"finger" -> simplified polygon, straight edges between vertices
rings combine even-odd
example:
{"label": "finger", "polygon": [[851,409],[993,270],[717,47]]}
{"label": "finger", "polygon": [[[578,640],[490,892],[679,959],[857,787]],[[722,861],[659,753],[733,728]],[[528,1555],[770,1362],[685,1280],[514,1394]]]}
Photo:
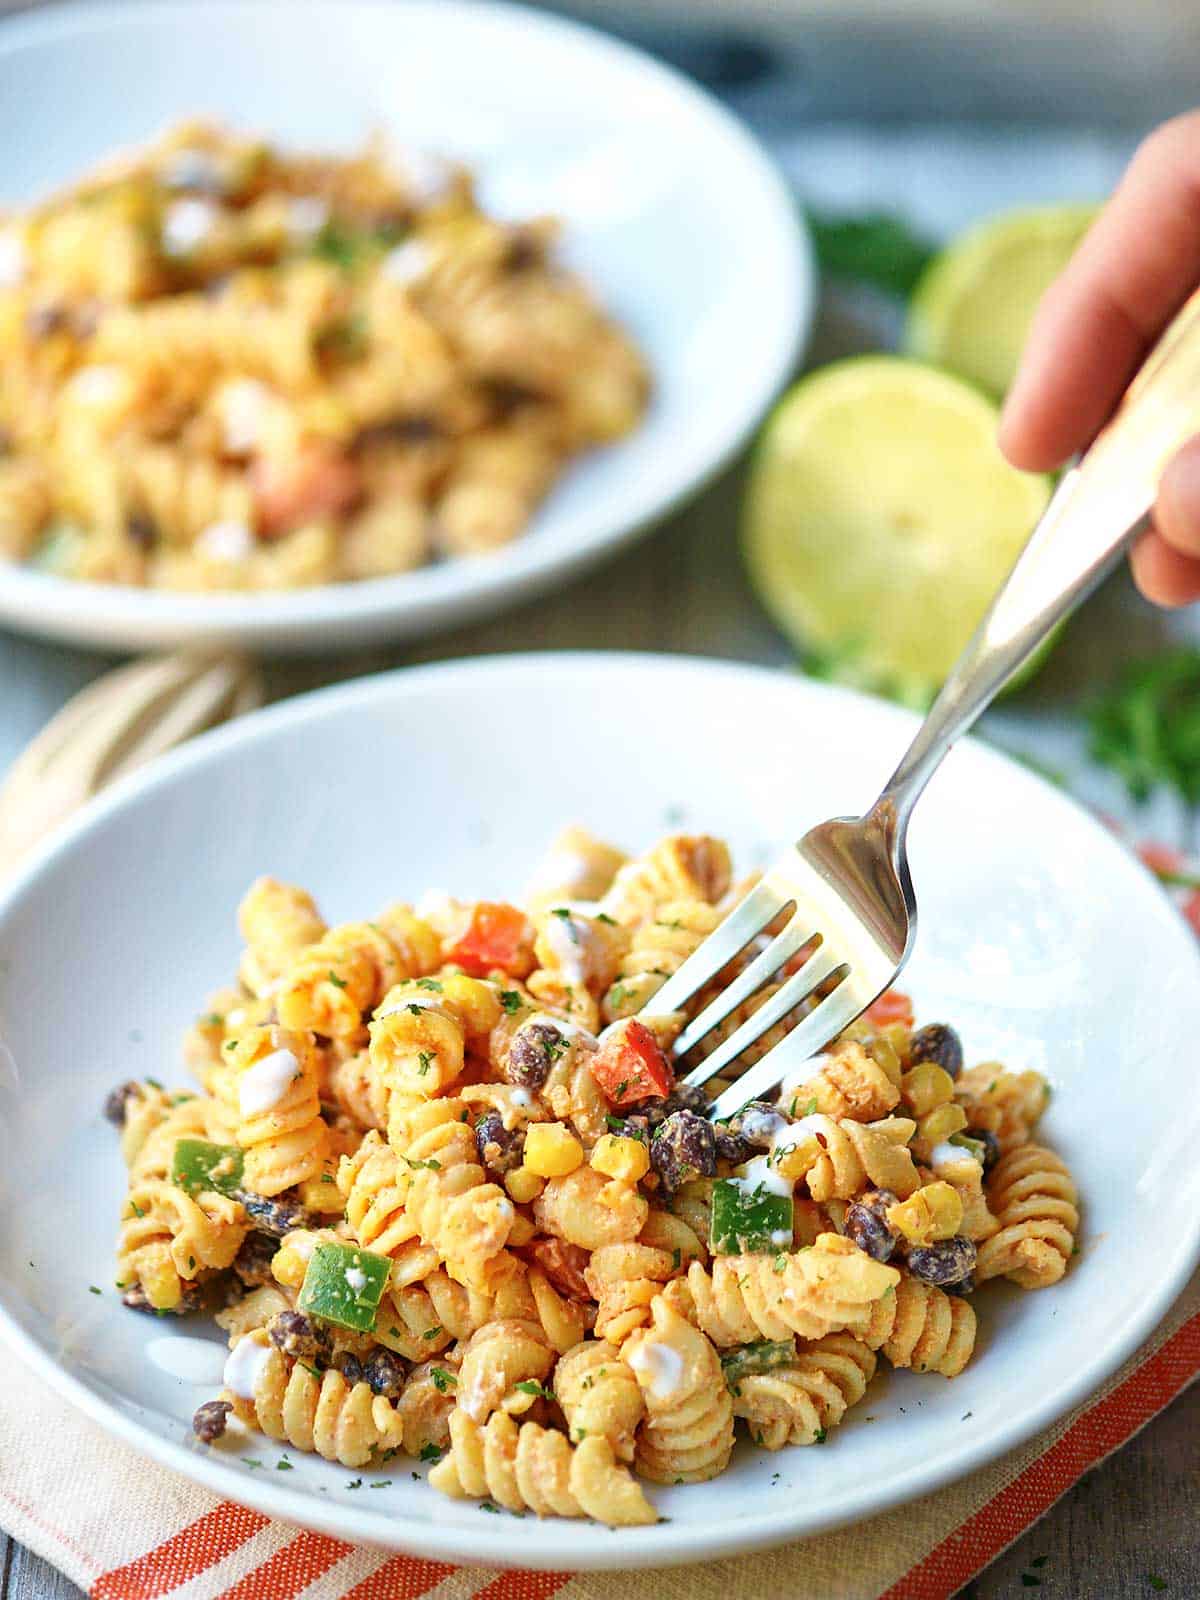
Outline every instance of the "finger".
{"label": "finger", "polygon": [[1156,604],[1169,607],[1183,606],[1200,599],[1200,559],[1185,555],[1167,541],[1153,528],[1136,545],[1130,559],[1135,582],[1145,597]]}
{"label": "finger", "polygon": [[1185,556],[1200,558],[1200,438],[1196,438],[1181,448],[1168,464],[1161,476],[1154,512],[1154,527],[1168,544]]}
{"label": "finger", "polygon": [[1140,146],[1117,190],[1038,309],[1017,376],[1005,406],[1000,433],[1001,448],[1015,464],[1028,470],[1048,470],[1088,443],[1107,418],[1149,344],[1200,281],[1200,112],[1165,123]]}

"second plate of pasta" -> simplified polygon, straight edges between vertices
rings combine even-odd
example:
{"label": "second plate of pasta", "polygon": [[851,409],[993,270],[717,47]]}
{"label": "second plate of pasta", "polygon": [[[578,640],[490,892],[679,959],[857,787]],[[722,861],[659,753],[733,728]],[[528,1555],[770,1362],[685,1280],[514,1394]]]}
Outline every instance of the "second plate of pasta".
{"label": "second plate of pasta", "polygon": [[[407,3],[397,5],[74,7],[0,25],[0,425],[0,621],[34,632],[122,649],[220,638],[270,650],[323,650],[431,630],[536,591],[635,535],[715,472],[743,442],[787,374],[810,320],[814,282],[798,219],[781,181],[748,135],[698,89],[636,52],[571,23],[492,5]],[[269,38],[271,72],[257,65]]]}

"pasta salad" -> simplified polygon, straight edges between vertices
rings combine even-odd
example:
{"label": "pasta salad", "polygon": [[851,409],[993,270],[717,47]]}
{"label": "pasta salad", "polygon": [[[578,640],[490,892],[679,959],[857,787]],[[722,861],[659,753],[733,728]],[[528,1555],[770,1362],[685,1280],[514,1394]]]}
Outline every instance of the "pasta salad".
{"label": "pasta salad", "polygon": [[647,402],[648,376],[637,349],[555,257],[556,225],[548,218],[502,223],[481,210],[466,170],[423,155],[390,161],[378,141],[356,156],[300,155],[212,126],[187,122],[145,149],[115,159],[65,193],[0,220],[0,558],[87,581],[182,590],[279,589],[396,574],[437,559],[493,553],[517,537],[570,458],[635,428]]}
{"label": "pasta salad", "polygon": [[[670,1049],[687,1018],[655,1013],[654,994],[718,922],[734,896],[729,850],[715,837],[673,835],[632,860],[576,827],[557,840],[523,905],[440,897],[385,907],[370,921],[327,926],[307,892],[266,877],[253,884],[239,910],[244,949],[235,986],[214,995],[186,1041],[200,1093],[127,1082],[109,1098],[128,1170],[116,1275],[126,1306],[155,1313],[211,1315],[229,1339],[224,1392],[196,1411],[196,1437],[224,1449],[254,1430],[353,1469],[400,1455],[428,1462],[434,1488],[509,1509],[635,1525],[658,1519],[643,1484],[701,1483],[727,1468],[739,1428],[762,1449],[821,1444],[866,1392],[880,1361],[947,1379],[961,1373],[975,1349],[975,1288],[997,1277],[1037,1290],[1061,1279],[1075,1248],[1077,1195],[1066,1165],[1034,1136],[1049,1093],[1043,1077],[987,1062],[968,1067],[952,1026],[915,1026],[908,1000],[892,991],[766,1101],[714,1124],[701,1095],[677,1082]],[[768,986],[721,1027],[723,1038],[774,990]],[[795,1019],[785,1018],[747,1054],[761,1055]]]}

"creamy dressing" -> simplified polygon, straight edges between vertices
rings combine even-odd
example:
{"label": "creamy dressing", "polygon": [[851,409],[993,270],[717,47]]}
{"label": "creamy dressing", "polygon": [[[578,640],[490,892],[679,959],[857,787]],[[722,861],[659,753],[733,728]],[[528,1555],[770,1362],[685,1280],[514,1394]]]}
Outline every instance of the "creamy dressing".
{"label": "creamy dressing", "polygon": [[397,163],[412,196],[419,205],[427,205],[443,196],[449,185],[453,170],[443,158],[417,147],[403,151],[398,157]]}
{"label": "creamy dressing", "polygon": [[345,1280],[348,1286],[356,1293],[360,1293],[366,1288],[367,1280],[365,1273],[358,1266],[350,1266],[345,1271]]}
{"label": "creamy dressing", "polygon": [[760,1189],[768,1193],[783,1197],[791,1198],[793,1194],[793,1181],[771,1164],[769,1155],[761,1155],[744,1164],[742,1174],[730,1180],[748,1195]]}
{"label": "creamy dressing", "polygon": [[935,1146],[931,1152],[929,1164],[935,1171],[968,1161],[977,1166],[982,1166],[972,1151],[965,1147],[956,1145],[946,1141]]}
{"label": "creamy dressing", "polygon": [[375,1014],[376,1020],[407,1011],[414,1007],[421,1009],[438,1009],[444,1006],[442,998],[437,994],[427,993],[423,994],[413,994],[400,1001],[379,1009]]}
{"label": "creamy dressing", "polygon": [[27,251],[23,237],[14,226],[0,229],[0,287],[6,288],[15,287],[23,279],[27,266]]}
{"label": "creamy dressing", "polygon": [[575,917],[553,914],[546,919],[543,930],[546,942],[558,963],[561,972],[572,984],[585,985],[589,974],[588,946],[592,937],[588,926]]}
{"label": "creamy dressing", "polygon": [[270,403],[270,392],[264,384],[252,378],[239,378],[231,381],[222,386],[218,396],[218,405],[222,422],[225,449],[229,454],[242,455],[251,453],[260,442],[263,419]]}
{"label": "creamy dressing", "polygon": [[243,1073],[238,1082],[239,1108],[242,1116],[249,1117],[271,1110],[280,1103],[300,1073],[300,1065],[297,1057],[289,1050],[280,1048],[257,1062]]}
{"label": "creamy dressing", "polygon": [[254,534],[245,523],[235,520],[223,520],[209,525],[196,539],[196,548],[205,556],[212,560],[237,563],[246,560],[253,552],[255,545]]}
{"label": "creamy dressing", "polygon": [[164,253],[170,256],[187,256],[210,234],[218,214],[217,207],[209,200],[193,197],[174,201],[165,209],[161,229],[161,242]]}
{"label": "creamy dressing", "polygon": [[[788,1177],[779,1166],[781,1156],[816,1139],[822,1130],[823,1119],[815,1114],[790,1123],[779,1117],[774,1117],[770,1151],[744,1163],[741,1176],[732,1180],[748,1195],[761,1186],[766,1192],[783,1197],[792,1197],[794,1190],[794,1179]],[[768,1113],[761,1113],[763,1122],[767,1125]],[[790,1234],[783,1237],[790,1243]]]}
{"label": "creamy dressing", "polygon": [[821,1053],[810,1058],[782,1079],[779,1091],[779,1099],[781,1103],[790,1098],[800,1088],[823,1070],[833,1058],[827,1053]]}
{"label": "creamy dressing", "polygon": [[411,284],[426,274],[432,265],[433,257],[428,245],[420,239],[410,239],[391,250],[383,259],[380,270],[386,279],[401,285]]}
{"label": "creamy dressing", "polygon": [[70,381],[69,388],[72,398],[86,405],[101,405],[111,402],[121,391],[124,382],[120,369],[111,365],[93,364],[82,367]]}
{"label": "creamy dressing", "polygon": [[210,1389],[221,1384],[227,1352],[223,1346],[212,1341],[184,1335],[157,1337],[146,1346],[145,1353],[150,1362],[167,1374],[183,1382]]}
{"label": "creamy dressing", "polygon": [[271,1354],[271,1347],[264,1336],[249,1334],[242,1338],[230,1353],[224,1365],[223,1376],[224,1386],[240,1400],[254,1401],[256,1387],[261,1378]]}
{"label": "creamy dressing", "polygon": [[787,1248],[793,1243],[793,1235],[790,1229],[775,1229],[770,1233],[770,1242],[777,1248]]}
{"label": "creamy dressing", "polygon": [[292,1251],[298,1259],[307,1262],[311,1257],[318,1240],[315,1234],[298,1232],[286,1235],[282,1245]]}
{"label": "creamy dressing", "polygon": [[543,1011],[539,1011],[527,1018],[521,1027],[527,1027],[535,1023],[553,1027],[565,1038],[577,1041],[586,1047],[597,1048],[600,1041],[590,1031],[578,1024]]}
{"label": "creamy dressing", "polygon": [[628,1363],[638,1377],[639,1384],[657,1400],[668,1400],[679,1390],[684,1374],[684,1361],[679,1352],[669,1345],[647,1341],[637,1346],[628,1358]]}
{"label": "creamy dressing", "polygon": [[329,207],[326,201],[316,196],[301,196],[292,198],[288,203],[287,212],[287,224],[289,232],[295,237],[308,238],[318,233],[329,219]]}
{"label": "creamy dressing", "polygon": [[523,1111],[532,1112],[535,1108],[534,1096],[527,1088],[517,1087],[510,1090],[510,1101],[513,1106]]}

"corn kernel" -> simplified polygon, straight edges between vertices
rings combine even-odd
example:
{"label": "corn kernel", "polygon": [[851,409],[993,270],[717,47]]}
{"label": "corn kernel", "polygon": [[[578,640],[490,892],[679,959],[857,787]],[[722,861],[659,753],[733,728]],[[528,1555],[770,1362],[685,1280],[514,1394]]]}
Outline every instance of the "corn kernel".
{"label": "corn kernel", "polygon": [[605,1175],[631,1184],[636,1183],[648,1172],[650,1163],[648,1150],[644,1142],[624,1135],[605,1134],[599,1139],[592,1152],[590,1162],[592,1168]]}
{"label": "corn kernel", "polygon": [[548,1178],[567,1175],[577,1169],[583,1162],[583,1150],[580,1141],[563,1125],[556,1123],[535,1123],[527,1130],[524,1154],[524,1166],[538,1176]]}
{"label": "corn kernel", "polygon": [[907,1199],[888,1208],[886,1220],[912,1244],[924,1247],[935,1240],[951,1238],[957,1233],[963,1219],[963,1205],[958,1191],[948,1183],[939,1181],[923,1186]]}
{"label": "corn kernel", "polygon": [[508,1240],[510,1246],[519,1247],[531,1242],[536,1235],[537,1230],[531,1219],[519,1212],[514,1218]]}
{"label": "corn kernel", "polygon": [[939,1106],[921,1119],[918,1128],[918,1137],[931,1147],[947,1140],[954,1134],[961,1132],[967,1125],[966,1111],[959,1105],[950,1103]]}
{"label": "corn kernel", "polygon": [[521,1166],[509,1173],[505,1180],[505,1187],[509,1195],[515,1202],[523,1204],[528,1203],[537,1198],[544,1188],[544,1179],[526,1166]]}
{"label": "corn kernel", "polygon": [[906,1102],[919,1119],[936,1108],[952,1100],[954,1092],[953,1080],[944,1069],[931,1062],[921,1062],[904,1075],[902,1082],[902,1091]]}
{"label": "corn kernel", "polygon": [[328,1215],[341,1214],[345,1205],[345,1199],[337,1185],[335,1177],[336,1162],[329,1162],[322,1173],[306,1180],[297,1186],[298,1197],[304,1209]]}

